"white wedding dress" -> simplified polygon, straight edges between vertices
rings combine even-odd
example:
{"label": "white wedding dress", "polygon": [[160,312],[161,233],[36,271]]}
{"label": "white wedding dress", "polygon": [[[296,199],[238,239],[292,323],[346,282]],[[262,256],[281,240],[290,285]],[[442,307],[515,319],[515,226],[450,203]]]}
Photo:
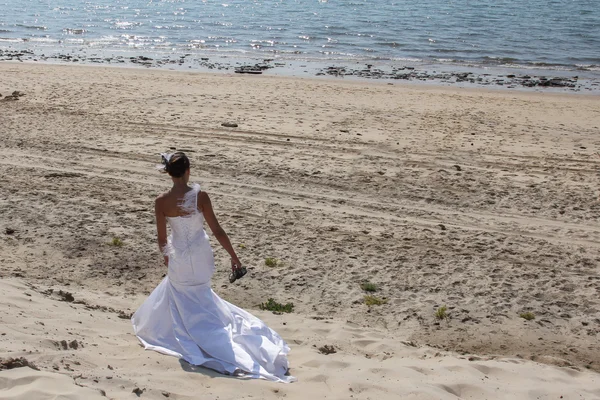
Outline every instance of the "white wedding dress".
{"label": "white wedding dress", "polygon": [[136,335],[145,348],[183,359],[193,365],[200,365],[226,374],[244,377],[262,378],[275,381],[290,382],[296,379],[287,375],[289,347],[281,337],[253,315],[220,298],[210,287],[211,279],[215,269],[212,249],[203,226],[204,216],[197,208],[197,196],[201,187],[195,183],[185,197],[181,207],[190,214],[183,217],[167,217],[171,230],[166,251],[169,258],[168,273],[132,317],[133,327]]}

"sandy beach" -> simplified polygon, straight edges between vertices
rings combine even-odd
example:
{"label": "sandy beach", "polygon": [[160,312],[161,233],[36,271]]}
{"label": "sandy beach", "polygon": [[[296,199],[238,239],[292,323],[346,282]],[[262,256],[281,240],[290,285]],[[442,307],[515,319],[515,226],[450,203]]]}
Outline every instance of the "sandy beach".
{"label": "sandy beach", "polygon": [[[0,369],[11,364],[6,360],[23,357],[39,369],[17,368],[0,371],[0,398],[145,398],[434,399],[600,399],[600,229],[598,225],[600,186],[600,96],[347,81],[103,67],[0,63],[0,285],[4,300],[0,305]],[[192,161],[192,179],[212,196],[216,213],[250,272],[243,280],[229,285],[227,255],[214,244],[217,267],[212,286],[221,297],[253,312],[280,333],[290,343],[292,372],[300,381],[288,385],[224,377],[140,348],[128,318],[166,273],[157,247],[152,199],[169,188],[169,179],[155,170],[160,151],[184,150]],[[293,314],[277,315],[257,308],[269,298],[295,305]],[[365,305],[366,294],[374,295],[383,305]],[[360,286],[368,281],[377,291],[368,294]],[[324,355],[318,348],[332,345],[336,352]],[[224,121],[239,125],[233,129],[221,126]]]}

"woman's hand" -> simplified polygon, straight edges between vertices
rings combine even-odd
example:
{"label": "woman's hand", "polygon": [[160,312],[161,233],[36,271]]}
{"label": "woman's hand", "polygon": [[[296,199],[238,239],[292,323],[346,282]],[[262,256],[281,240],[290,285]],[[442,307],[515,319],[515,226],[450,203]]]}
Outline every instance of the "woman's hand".
{"label": "woman's hand", "polygon": [[233,272],[236,269],[241,267],[242,265],[242,264],[238,258],[231,258],[231,267]]}

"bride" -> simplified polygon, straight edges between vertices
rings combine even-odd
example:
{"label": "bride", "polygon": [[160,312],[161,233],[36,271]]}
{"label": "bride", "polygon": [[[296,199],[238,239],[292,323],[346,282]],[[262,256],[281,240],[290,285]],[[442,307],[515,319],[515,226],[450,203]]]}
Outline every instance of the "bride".
{"label": "bride", "polygon": [[[230,282],[240,278],[245,272],[226,233],[220,226],[214,213],[209,196],[196,183],[189,186],[190,164],[188,157],[182,151],[171,154],[163,154],[161,168],[171,176],[173,183],[171,190],[159,196],[155,202],[158,243],[169,272],[132,317],[133,327],[136,335],[145,348],[180,358],[193,365],[201,365],[224,374],[286,382],[292,382],[294,378],[288,375],[288,346],[278,334],[253,315],[220,298],[209,286],[215,267],[212,249],[203,225],[205,219],[215,237],[231,257],[232,272]],[[171,235],[167,237],[167,222],[171,229]]]}

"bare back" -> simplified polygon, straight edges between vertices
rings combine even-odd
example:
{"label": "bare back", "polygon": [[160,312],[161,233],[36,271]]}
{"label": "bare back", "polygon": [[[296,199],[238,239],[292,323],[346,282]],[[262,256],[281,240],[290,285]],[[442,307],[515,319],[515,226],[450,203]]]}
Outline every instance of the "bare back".
{"label": "bare back", "polygon": [[189,211],[184,210],[181,205],[186,194],[194,189],[190,188],[189,187],[187,191],[172,191],[166,192],[160,195],[156,200],[157,211],[159,211],[166,217],[172,218],[185,216],[189,214]]}

